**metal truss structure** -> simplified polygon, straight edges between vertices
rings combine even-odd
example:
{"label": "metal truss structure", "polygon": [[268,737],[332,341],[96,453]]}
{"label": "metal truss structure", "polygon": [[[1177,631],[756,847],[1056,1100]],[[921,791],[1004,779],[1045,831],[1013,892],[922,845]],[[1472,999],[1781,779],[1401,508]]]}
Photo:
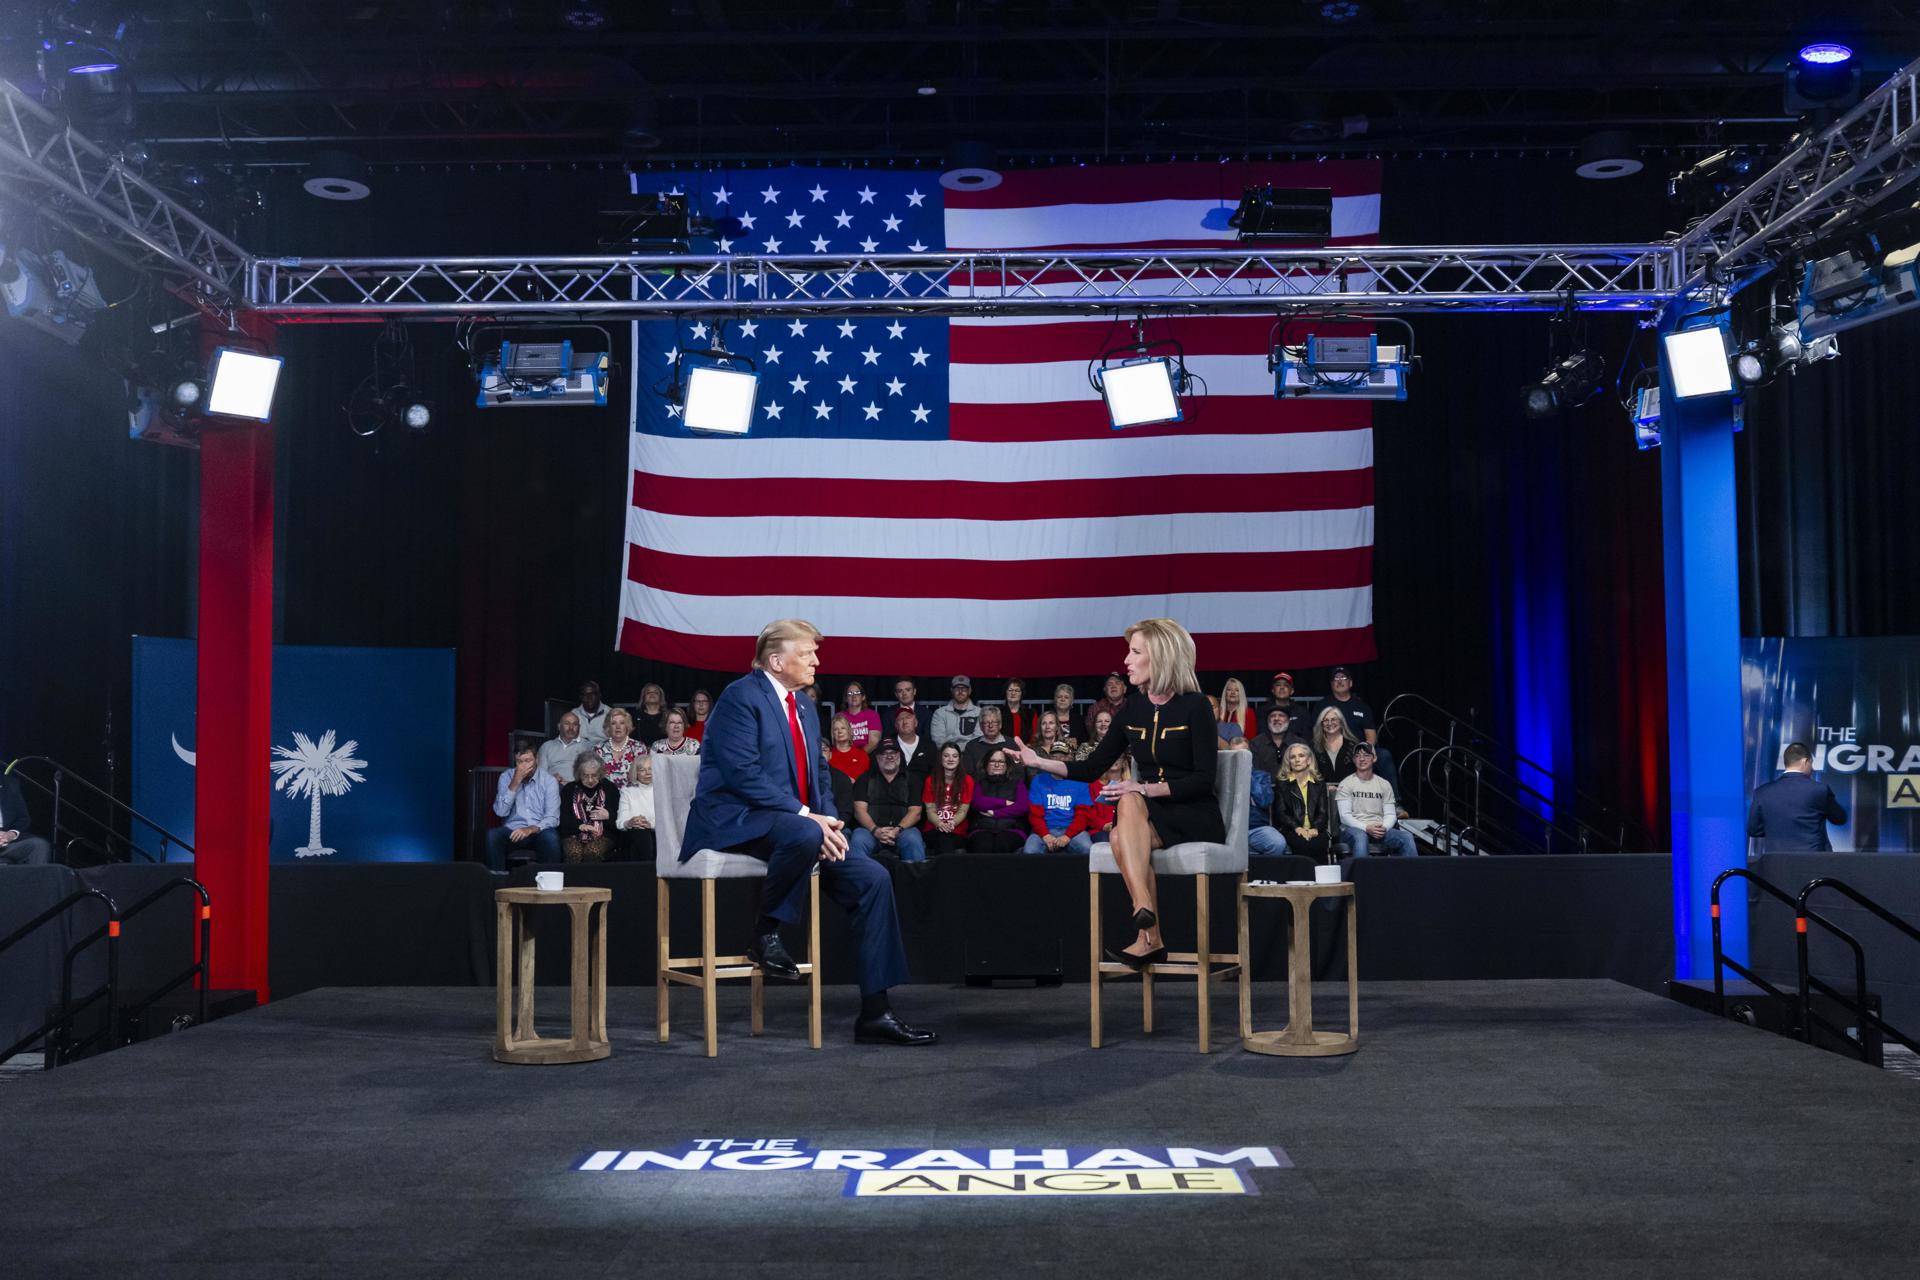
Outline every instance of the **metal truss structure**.
{"label": "metal truss structure", "polygon": [[1920,177],[1920,59],[1910,63],[1828,127],[1800,141],[1775,166],[1680,238],[1676,246],[1690,261],[1686,284],[1690,289],[1710,280],[1725,281],[1763,261],[1779,262],[1824,235],[1868,215]]}
{"label": "metal truss structure", "polygon": [[225,235],[126,168],[118,159],[88,140],[9,82],[0,81],[0,168],[34,194],[36,207],[90,242],[135,267],[155,271],[182,286],[182,295],[210,309],[238,305],[251,256]]}

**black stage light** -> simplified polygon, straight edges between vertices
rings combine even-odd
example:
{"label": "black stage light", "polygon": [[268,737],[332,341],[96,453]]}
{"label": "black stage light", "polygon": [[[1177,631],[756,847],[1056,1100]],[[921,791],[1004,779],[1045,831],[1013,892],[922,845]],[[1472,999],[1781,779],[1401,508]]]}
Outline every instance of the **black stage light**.
{"label": "black stage light", "polygon": [[1584,403],[1598,394],[1606,378],[1606,363],[1597,352],[1581,348],[1557,361],[1538,382],[1525,388],[1522,408],[1529,419],[1537,419],[1551,416]]}
{"label": "black stage light", "polygon": [[1246,188],[1240,206],[1228,220],[1228,226],[1237,229],[1241,242],[1323,241],[1331,237],[1333,196],[1330,188],[1284,188],[1268,185]]}
{"label": "black stage light", "polygon": [[1669,198],[1680,204],[1690,206],[1718,205],[1746,186],[1755,166],[1755,155],[1743,148],[1730,148],[1714,153],[1668,179],[1667,190]]}

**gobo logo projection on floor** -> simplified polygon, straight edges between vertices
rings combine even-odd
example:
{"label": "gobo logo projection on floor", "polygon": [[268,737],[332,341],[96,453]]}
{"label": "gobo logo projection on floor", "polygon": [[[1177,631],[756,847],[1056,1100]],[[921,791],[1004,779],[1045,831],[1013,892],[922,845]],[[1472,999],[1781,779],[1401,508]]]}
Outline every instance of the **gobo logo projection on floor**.
{"label": "gobo logo projection on floor", "polygon": [[924,1149],[812,1149],[799,1139],[702,1139],[668,1150],[600,1150],[584,1157],[573,1167],[588,1173],[782,1173],[843,1170],[847,1175],[842,1194],[849,1196],[1248,1194],[1257,1189],[1242,1169],[1293,1167],[1282,1150],[1270,1147],[1199,1148],[1195,1147],[1083,1148],[1079,1147]]}

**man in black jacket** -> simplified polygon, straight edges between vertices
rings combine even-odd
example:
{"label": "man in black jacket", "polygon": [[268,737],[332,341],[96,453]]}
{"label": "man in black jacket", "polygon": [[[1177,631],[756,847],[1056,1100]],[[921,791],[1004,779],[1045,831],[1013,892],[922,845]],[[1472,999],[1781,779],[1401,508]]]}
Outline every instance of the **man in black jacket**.
{"label": "man in black jacket", "polygon": [[31,817],[21,785],[11,773],[0,774],[0,865],[24,865],[52,863],[52,847],[48,841],[31,834]]}
{"label": "man in black jacket", "polygon": [[1748,836],[1764,839],[1766,851],[1832,851],[1825,824],[1845,824],[1848,815],[1828,785],[1813,778],[1810,747],[1795,741],[1787,746],[1783,755],[1784,771],[1775,779],[1754,789],[1747,827]]}

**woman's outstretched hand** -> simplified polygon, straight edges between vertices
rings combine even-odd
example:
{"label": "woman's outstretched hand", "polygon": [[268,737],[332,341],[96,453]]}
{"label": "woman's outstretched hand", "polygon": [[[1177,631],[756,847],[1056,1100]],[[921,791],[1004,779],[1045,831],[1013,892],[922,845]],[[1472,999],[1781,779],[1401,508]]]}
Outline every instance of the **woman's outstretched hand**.
{"label": "woman's outstretched hand", "polygon": [[1003,749],[1004,753],[1009,759],[1029,768],[1037,767],[1040,762],[1041,757],[1016,736],[1013,740],[1015,746]]}

